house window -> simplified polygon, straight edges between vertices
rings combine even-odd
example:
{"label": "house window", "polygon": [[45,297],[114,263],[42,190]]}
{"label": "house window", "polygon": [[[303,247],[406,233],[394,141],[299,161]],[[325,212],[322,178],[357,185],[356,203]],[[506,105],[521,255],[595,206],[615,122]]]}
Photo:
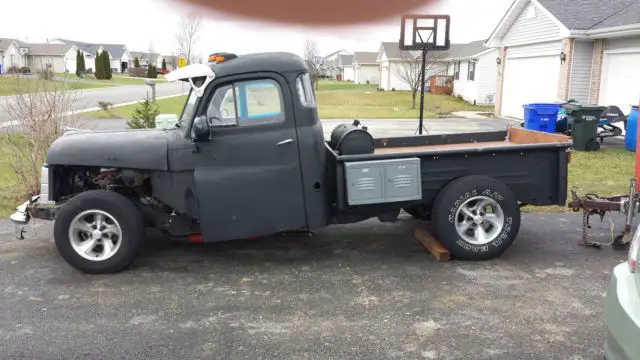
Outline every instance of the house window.
{"label": "house window", "polygon": [[13,55],[12,53],[10,56],[10,65],[13,66],[16,64],[15,57],[14,53]]}
{"label": "house window", "polygon": [[454,78],[455,80],[459,80],[460,70],[460,61],[456,61],[455,63],[454,61]]}
{"label": "house window", "polygon": [[473,61],[469,61],[468,65],[468,69],[467,80],[470,81],[474,81],[475,79],[475,71],[476,63]]}
{"label": "house window", "polygon": [[263,80],[255,80],[235,83],[218,88],[215,92],[208,107],[207,113],[207,117],[212,127],[228,127],[258,125],[272,123],[284,122],[283,100],[280,87],[276,81],[264,79]]}

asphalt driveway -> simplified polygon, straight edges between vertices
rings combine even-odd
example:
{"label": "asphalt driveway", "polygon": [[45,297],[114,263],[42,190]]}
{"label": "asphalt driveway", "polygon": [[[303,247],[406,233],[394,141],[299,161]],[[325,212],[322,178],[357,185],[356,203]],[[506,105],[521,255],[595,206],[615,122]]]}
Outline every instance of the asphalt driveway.
{"label": "asphalt driveway", "polygon": [[[604,292],[614,265],[625,259],[626,253],[606,248],[598,250],[578,246],[582,217],[572,214],[524,214],[521,234],[509,251],[499,260],[476,263],[460,262],[436,263],[410,235],[418,222],[406,219],[394,224],[382,224],[375,220],[353,225],[327,228],[310,237],[241,241],[209,245],[178,244],[150,239],[132,270],[111,276],[88,276],[71,269],[58,255],[50,237],[50,223],[39,222],[38,231],[23,241],[13,240],[8,222],[0,221],[0,359],[437,359],[600,359],[605,335],[601,318]],[[610,223],[606,218],[602,225],[595,219],[592,239],[607,242]],[[617,231],[622,228],[622,219],[614,216]]]}

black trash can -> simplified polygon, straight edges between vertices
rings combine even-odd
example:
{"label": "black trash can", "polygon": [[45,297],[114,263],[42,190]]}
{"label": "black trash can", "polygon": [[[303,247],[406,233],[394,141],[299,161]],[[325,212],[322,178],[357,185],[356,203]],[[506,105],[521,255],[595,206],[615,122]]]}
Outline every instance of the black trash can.
{"label": "black trash can", "polygon": [[597,140],[597,131],[601,115],[607,107],[594,105],[583,105],[575,103],[570,103],[565,105],[565,109],[567,114],[567,124],[570,130],[570,133],[573,139],[573,148],[578,151],[598,151],[600,148],[600,144]]}

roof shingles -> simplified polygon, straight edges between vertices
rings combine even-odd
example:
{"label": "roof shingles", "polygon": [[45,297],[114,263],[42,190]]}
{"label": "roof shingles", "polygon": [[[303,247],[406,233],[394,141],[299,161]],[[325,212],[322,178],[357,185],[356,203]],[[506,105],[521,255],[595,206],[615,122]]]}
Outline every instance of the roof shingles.
{"label": "roof shingles", "polygon": [[562,23],[570,30],[586,30],[613,27],[640,23],[640,0],[538,0],[540,4]]}

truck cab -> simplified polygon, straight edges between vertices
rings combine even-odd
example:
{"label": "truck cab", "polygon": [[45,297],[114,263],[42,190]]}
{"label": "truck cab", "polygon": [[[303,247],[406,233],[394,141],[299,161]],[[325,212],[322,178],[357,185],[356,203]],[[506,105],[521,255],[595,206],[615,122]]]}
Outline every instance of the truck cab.
{"label": "truck cab", "polygon": [[454,257],[470,260],[492,259],[506,251],[519,233],[521,205],[563,205],[566,201],[567,169],[571,139],[566,136],[512,128],[502,131],[440,135],[375,138],[356,122],[335,127],[327,141],[319,118],[312,81],[305,60],[291,53],[262,53],[239,56],[220,52],[211,56],[208,64],[192,64],[167,74],[168,81],[186,81],[192,87],[175,128],[109,131],[71,131],[50,145],[42,172],[41,193],[20,205],[11,217],[20,233],[32,217],[54,221],[54,241],[62,257],[72,266],[87,273],[110,273],[124,270],[134,262],[148,227],[156,228],[171,237],[200,242],[213,242],[281,234],[285,232],[307,232],[334,224],[344,224],[375,218],[389,223],[397,220],[402,209],[418,219],[434,222],[440,240]]}

